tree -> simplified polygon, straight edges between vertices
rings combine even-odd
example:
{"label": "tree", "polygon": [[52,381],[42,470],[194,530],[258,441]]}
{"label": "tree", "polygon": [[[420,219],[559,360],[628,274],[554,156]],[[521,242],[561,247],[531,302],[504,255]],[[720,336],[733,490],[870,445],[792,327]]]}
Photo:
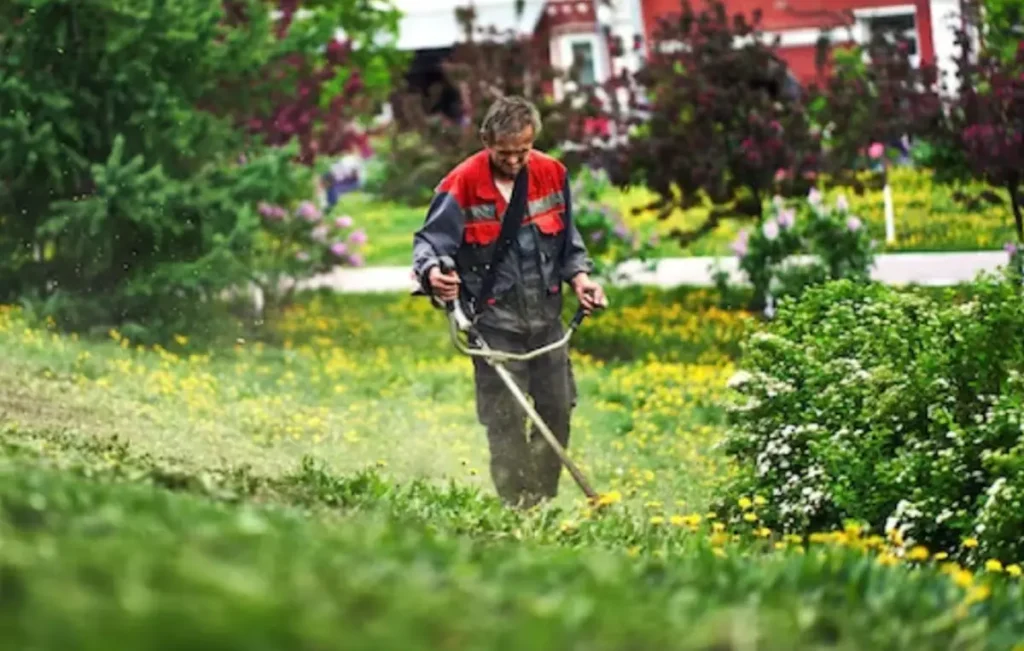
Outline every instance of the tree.
{"label": "tree", "polygon": [[[212,305],[224,290],[249,277],[246,260],[261,229],[257,206],[267,192],[270,165],[251,164],[265,156],[256,143],[248,143],[235,118],[274,101],[262,76],[269,67],[296,54],[308,59],[320,55],[324,25],[314,18],[278,37],[265,0],[238,0],[227,8],[202,0],[125,0],[120,3],[16,0],[0,4],[0,138],[5,143],[0,156],[0,301],[22,300],[68,327],[130,327],[156,337],[196,324],[197,312]],[[250,149],[249,164],[239,162],[242,149]],[[284,75],[274,81],[286,85],[291,81]]]}
{"label": "tree", "polygon": [[[1013,58],[1007,61],[1003,52],[983,46],[978,49],[972,36],[980,22],[977,6],[969,3],[966,23],[955,28],[956,40],[960,50],[957,60],[957,86],[955,94],[947,98],[943,118],[929,135],[929,146],[922,157],[923,161],[934,166],[937,178],[944,180],[973,178],[1006,192],[1014,218],[1018,244],[1024,241],[1024,149],[1024,41],[1020,42]],[[960,191],[957,198],[966,203],[1001,203],[1002,199],[994,192],[986,192],[974,197]]]}
{"label": "tree", "polygon": [[[831,70],[818,76],[824,83],[812,86],[809,92],[808,106],[814,121],[823,134],[824,155],[821,160],[821,171],[829,184],[850,187],[859,193],[864,189],[858,173],[881,162],[886,148],[905,138],[913,138],[930,133],[942,119],[942,106],[937,67],[933,64],[916,64],[912,62],[908,44],[902,40],[892,40],[887,35],[875,33],[867,44],[832,49],[825,40],[820,43],[819,63],[831,58]],[[882,183],[886,183],[884,174],[877,179]]]}
{"label": "tree", "polygon": [[[630,135],[618,148],[618,184],[645,183],[659,198],[645,209],[656,209],[664,219],[676,208],[686,209],[701,204],[705,195],[714,205],[706,220],[693,230],[670,233],[683,246],[714,230],[723,219],[762,219],[764,201],[776,194],[786,196],[806,194],[820,164],[821,140],[813,130],[801,90],[796,89],[786,67],[761,32],[759,11],[748,18],[742,13],[730,16],[723,2],[713,0],[698,12],[685,0],[679,16],[661,21],[652,46],[651,58],[634,79],[616,79],[608,97],[627,96],[627,100],[612,105],[618,133]],[[635,87],[642,88],[646,97],[640,97]]]}
{"label": "tree", "polygon": [[983,0],[982,7],[984,11],[981,19],[984,29],[984,38],[988,49],[1007,62],[1012,62],[1016,57],[1020,42],[1024,39],[1024,6],[1017,0]]}
{"label": "tree", "polygon": [[[397,32],[399,12],[389,5],[360,0],[353,2],[329,2],[325,0],[278,0],[279,17],[274,27],[276,38],[304,44],[300,49],[290,48],[288,53],[269,62],[257,79],[257,85],[247,91],[263,99],[260,105],[234,117],[252,133],[261,135],[266,144],[281,146],[294,141],[300,145],[299,161],[310,166],[318,156],[330,156],[368,146],[367,132],[358,123],[359,118],[370,114],[375,104],[390,89],[392,73],[406,58],[380,37]],[[232,16],[237,23],[247,19],[244,12],[234,9]]]}

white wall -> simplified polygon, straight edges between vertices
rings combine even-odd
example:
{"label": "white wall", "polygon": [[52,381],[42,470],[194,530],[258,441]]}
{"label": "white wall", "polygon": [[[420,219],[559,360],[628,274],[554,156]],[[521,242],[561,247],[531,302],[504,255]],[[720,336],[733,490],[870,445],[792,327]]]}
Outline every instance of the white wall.
{"label": "white wall", "polygon": [[956,73],[956,58],[960,52],[955,40],[954,27],[958,26],[962,18],[959,4],[959,0],[931,0],[930,5],[932,24],[932,34],[935,50],[936,62],[942,79],[950,92],[955,92],[957,84]]}

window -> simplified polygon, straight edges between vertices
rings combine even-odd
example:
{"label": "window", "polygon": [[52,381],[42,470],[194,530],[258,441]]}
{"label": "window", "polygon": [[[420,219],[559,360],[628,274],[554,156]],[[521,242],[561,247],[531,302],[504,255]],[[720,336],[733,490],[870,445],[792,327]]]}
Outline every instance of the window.
{"label": "window", "polygon": [[593,85],[596,81],[596,64],[594,54],[594,46],[592,41],[588,40],[584,41],[575,41],[571,43],[571,64],[575,70],[578,70],[580,84],[586,86]]}
{"label": "window", "polygon": [[872,38],[876,35],[881,35],[892,41],[902,40],[907,42],[910,48],[909,54],[916,59],[919,55],[919,41],[915,16],[912,12],[903,14],[879,15],[869,17],[864,20],[868,33],[868,37]]}

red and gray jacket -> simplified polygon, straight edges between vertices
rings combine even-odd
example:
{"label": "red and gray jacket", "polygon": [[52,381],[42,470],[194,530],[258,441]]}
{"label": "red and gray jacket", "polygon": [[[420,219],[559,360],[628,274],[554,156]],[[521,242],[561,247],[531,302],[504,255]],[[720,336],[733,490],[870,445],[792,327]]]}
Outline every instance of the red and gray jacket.
{"label": "red and gray jacket", "polygon": [[[561,317],[562,298],[561,285],[580,272],[591,272],[592,265],[582,239],[572,220],[572,207],[568,172],[562,163],[540,151],[531,151],[528,162],[527,207],[515,245],[509,248],[498,270],[490,304],[475,306],[480,325],[513,332],[530,332],[549,327]],[[413,269],[424,291],[431,293],[426,276],[441,256],[449,255],[455,260],[462,283],[462,302],[471,303],[478,296],[499,236],[506,201],[494,183],[487,151],[483,150],[464,160],[443,179],[436,189],[423,225],[413,236]]]}

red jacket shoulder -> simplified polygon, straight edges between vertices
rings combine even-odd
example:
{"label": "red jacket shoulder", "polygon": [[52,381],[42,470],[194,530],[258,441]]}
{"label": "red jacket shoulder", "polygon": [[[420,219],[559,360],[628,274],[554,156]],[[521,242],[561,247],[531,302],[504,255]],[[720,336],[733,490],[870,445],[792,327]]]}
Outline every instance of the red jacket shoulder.
{"label": "red jacket shoulder", "polygon": [[464,159],[448,172],[438,185],[435,191],[439,193],[448,193],[454,195],[457,201],[462,204],[465,194],[465,178],[474,176],[479,173],[482,158],[486,158],[486,150],[482,150]]}
{"label": "red jacket shoulder", "polygon": [[559,189],[563,185],[568,175],[567,167],[560,161],[552,156],[537,150],[533,150],[530,155],[530,164],[531,168],[538,179],[542,179],[545,185],[552,186]]}

